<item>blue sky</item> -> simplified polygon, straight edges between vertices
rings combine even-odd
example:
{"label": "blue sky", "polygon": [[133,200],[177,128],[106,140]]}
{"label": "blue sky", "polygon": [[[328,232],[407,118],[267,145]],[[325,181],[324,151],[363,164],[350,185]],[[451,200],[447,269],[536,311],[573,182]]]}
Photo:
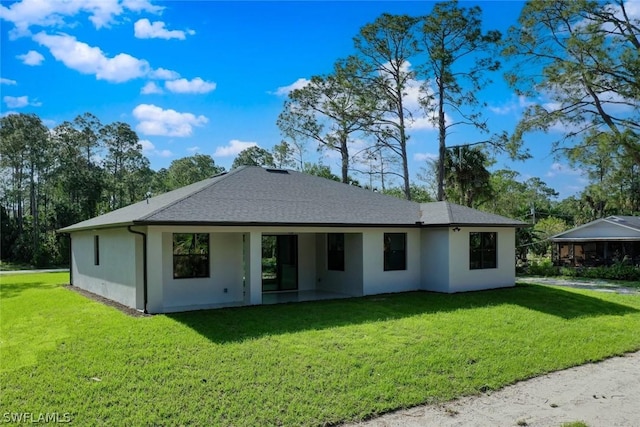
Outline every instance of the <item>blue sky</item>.
{"label": "blue sky", "polygon": [[[250,2],[118,0],[76,0],[72,2],[23,0],[19,2],[2,2],[0,9],[1,60],[0,69],[1,113],[20,112],[38,114],[50,128],[85,112],[92,112],[105,124],[117,121],[127,122],[136,130],[153,169],[167,167],[171,161],[197,152],[212,155],[217,164],[229,168],[239,150],[255,144],[268,149],[283,139],[275,123],[289,89],[314,75],[330,72],[335,61],[354,52],[352,39],[361,27],[383,13],[422,15],[430,12],[434,2],[364,2]],[[534,134],[526,142],[534,158],[526,162],[512,162],[500,156],[493,169],[508,167],[519,172],[523,179],[537,176],[565,197],[580,191],[587,182],[580,171],[569,168],[565,161],[551,157],[550,148],[555,135]],[[478,96],[490,105],[485,111],[491,132],[512,131],[527,101],[516,97],[503,81],[502,73],[495,73],[493,84],[485,88]],[[411,175],[415,177],[437,151],[437,133],[428,126],[416,125],[410,132],[409,154]],[[483,9],[483,27],[503,31],[516,22],[523,3],[512,1],[462,2],[466,6],[478,4]],[[453,145],[486,138],[461,129],[450,137],[448,144]],[[339,171],[339,159],[334,155],[322,154],[322,162]],[[310,162],[319,160],[314,145],[308,144],[306,157]]]}

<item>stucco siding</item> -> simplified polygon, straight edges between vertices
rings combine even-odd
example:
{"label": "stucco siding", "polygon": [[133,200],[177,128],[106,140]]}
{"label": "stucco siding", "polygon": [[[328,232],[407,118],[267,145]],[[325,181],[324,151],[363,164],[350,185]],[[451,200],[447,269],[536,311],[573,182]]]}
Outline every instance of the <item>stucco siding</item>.
{"label": "stucco siding", "polygon": [[[449,272],[450,281],[449,292],[459,292],[515,286],[515,228],[463,227],[459,232],[450,232],[449,236],[450,240],[449,255],[450,259]],[[497,232],[497,267],[484,269],[470,269],[469,241],[471,232]]]}
{"label": "stucco siding", "polygon": [[[203,278],[185,278],[173,279],[173,233],[164,232],[162,236],[162,312],[179,311],[220,306],[242,304],[244,296],[243,291],[243,261],[242,256],[243,250],[242,233],[209,233],[209,268],[210,276]],[[180,233],[191,233],[189,229],[175,230]]]}
{"label": "stucco siding", "polygon": [[321,233],[316,236],[317,250],[318,280],[317,289],[326,291],[339,293],[354,296],[363,296],[363,242],[362,233],[345,233],[345,265],[344,271],[338,271],[328,270],[327,263],[327,233]]}
{"label": "stucco siding", "polygon": [[[420,229],[393,229],[384,229],[368,230],[363,233],[363,294],[368,295],[416,290],[420,289]],[[406,270],[384,271],[384,233],[406,233]]]}
{"label": "stucco siding", "polygon": [[315,234],[309,233],[298,234],[298,290],[303,291],[308,290],[312,290],[316,288],[316,243]]}
{"label": "stucco siding", "polygon": [[[84,231],[71,233],[72,243],[72,267],[73,285],[112,300],[133,308],[141,308],[142,301],[137,301],[138,294],[136,290],[137,281],[140,276],[136,270],[137,262],[136,240],[134,235],[130,233],[124,228],[115,228],[92,231]],[[95,266],[95,236],[98,236],[99,256],[99,264]]]}
{"label": "stucco siding", "polygon": [[449,265],[450,261],[449,246],[449,228],[430,228],[421,230],[421,289],[426,290],[440,292],[449,292]]}

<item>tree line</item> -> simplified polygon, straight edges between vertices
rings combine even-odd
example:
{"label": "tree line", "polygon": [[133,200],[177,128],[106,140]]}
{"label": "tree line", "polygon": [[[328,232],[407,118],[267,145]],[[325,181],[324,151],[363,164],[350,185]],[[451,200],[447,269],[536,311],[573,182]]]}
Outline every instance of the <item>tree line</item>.
{"label": "tree line", "polygon": [[[624,0],[601,2],[580,0],[561,2],[529,1],[524,5],[518,22],[505,35],[495,30],[483,31],[480,7],[461,7],[456,1],[436,3],[428,16],[382,15],[355,34],[353,55],[336,60],[331,73],[313,76],[304,87],[291,91],[276,122],[284,138],[270,150],[252,146],[239,154],[232,166],[251,165],[286,167],[417,201],[446,200],[539,224],[536,229],[522,231],[521,240],[527,244],[550,232],[611,214],[638,214],[640,208],[640,23],[627,12]],[[168,168],[152,171],[136,134],[126,122],[105,124],[88,112],[50,130],[34,114],[11,114],[0,118],[2,258],[43,265],[67,262],[66,242],[53,230],[188,184],[224,171],[210,156],[198,154],[173,161]],[[550,149],[555,155],[583,171],[589,185],[579,195],[556,202],[558,193],[536,177],[526,180],[513,170],[489,171],[496,153],[507,153],[516,160],[530,157],[522,142],[528,135],[562,128]],[[525,108],[521,120],[512,132],[492,131],[482,113],[487,106],[476,97],[501,71]],[[411,130],[427,125],[437,129],[438,158],[419,171],[420,181],[412,181],[406,152]],[[342,160],[338,177],[326,165],[306,161],[308,143],[319,149],[336,151]],[[452,146],[449,140],[454,129],[470,126],[479,135],[478,139]]]}

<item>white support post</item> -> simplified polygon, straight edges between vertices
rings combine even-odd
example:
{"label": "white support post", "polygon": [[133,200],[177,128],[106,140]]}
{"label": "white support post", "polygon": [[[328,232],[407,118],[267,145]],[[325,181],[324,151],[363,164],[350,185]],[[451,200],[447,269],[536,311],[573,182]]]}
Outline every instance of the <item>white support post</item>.
{"label": "white support post", "polygon": [[245,293],[245,303],[252,305],[258,305],[262,304],[262,236],[261,232],[249,232],[245,234]]}

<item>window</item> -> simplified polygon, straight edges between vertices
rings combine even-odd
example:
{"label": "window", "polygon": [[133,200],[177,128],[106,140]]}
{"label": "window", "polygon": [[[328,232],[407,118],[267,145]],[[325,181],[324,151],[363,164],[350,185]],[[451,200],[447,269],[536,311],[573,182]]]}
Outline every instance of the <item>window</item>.
{"label": "window", "polygon": [[329,233],[327,236],[327,266],[328,270],[341,271],[345,270],[344,233]]}
{"label": "window", "polygon": [[175,233],[173,236],[173,278],[196,278],[209,277],[209,234],[197,233]]}
{"label": "window", "polygon": [[470,269],[482,269],[497,268],[497,263],[496,259],[497,255],[497,232],[472,232],[470,235],[469,246],[470,244]]}
{"label": "window", "polygon": [[384,271],[402,270],[406,270],[406,233],[384,233]]}
{"label": "window", "polygon": [[100,236],[96,235],[94,237],[94,265],[100,265],[100,261],[99,244],[99,237]]}

